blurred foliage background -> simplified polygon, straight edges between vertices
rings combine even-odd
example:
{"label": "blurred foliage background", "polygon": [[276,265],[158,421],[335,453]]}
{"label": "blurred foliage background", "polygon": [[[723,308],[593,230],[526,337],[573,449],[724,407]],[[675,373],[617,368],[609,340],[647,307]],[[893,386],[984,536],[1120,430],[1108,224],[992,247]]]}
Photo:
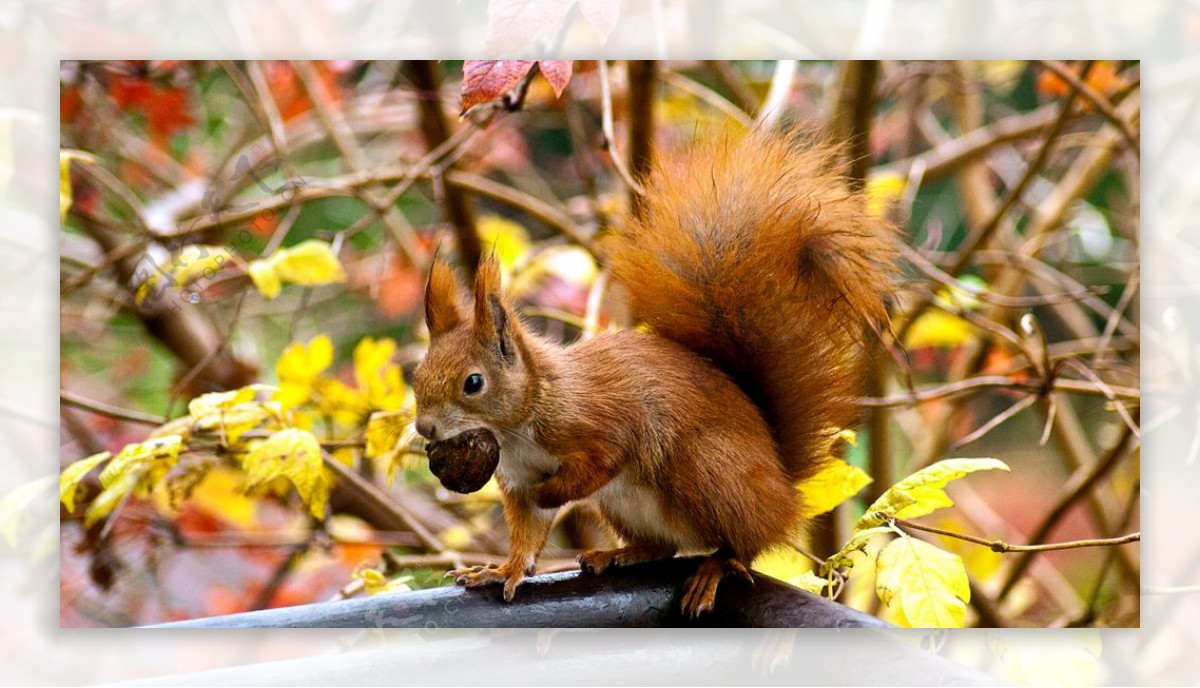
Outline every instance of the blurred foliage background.
{"label": "blurred foliage background", "polygon": [[[838,551],[872,499],[906,475],[946,457],[999,457],[1012,472],[977,474],[949,488],[956,505],[920,521],[952,535],[907,531],[962,556],[971,585],[968,626],[1137,626],[1139,565],[1137,544],[1002,554],[954,534],[1018,545],[1112,538],[1138,531],[1138,365],[1139,65],[1135,62],[560,62],[524,65],[447,62],[67,61],[60,74],[63,219],[61,262],[62,464],[78,466],[61,514],[61,625],[124,626],[443,584],[451,566],[502,561],[506,538],[494,484],[471,496],[450,494],[430,475],[407,424],[412,401],[404,381],[422,353],[421,299],[424,275],[435,251],[470,268],[474,256],[496,250],[524,315],[547,335],[566,342],[624,320],[608,298],[592,240],[622,218],[647,157],[684,150],[710,126],[799,127],[851,141],[845,172],[906,233],[908,267],[894,307],[887,355],[877,360],[849,461],[875,479],[859,495],[818,520],[802,550],[819,559]],[[541,562],[544,569],[572,568],[575,552],[611,542],[594,514],[580,506],[564,513]],[[284,426],[310,430],[322,443],[299,473],[248,461],[258,443]],[[868,567],[858,566],[836,591],[840,601],[898,621],[876,596]],[[765,557],[757,568],[787,581],[815,568],[799,550]],[[76,464],[106,451],[116,458]]]}

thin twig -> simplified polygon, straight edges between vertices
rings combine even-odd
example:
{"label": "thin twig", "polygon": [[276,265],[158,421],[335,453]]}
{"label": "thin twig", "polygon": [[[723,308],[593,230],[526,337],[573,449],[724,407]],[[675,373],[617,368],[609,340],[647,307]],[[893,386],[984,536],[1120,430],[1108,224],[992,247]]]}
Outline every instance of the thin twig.
{"label": "thin twig", "polygon": [[124,409],[100,402],[87,399],[66,390],[60,390],[60,400],[63,405],[81,409],[100,415],[124,421],[157,427],[165,423],[167,419],[163,417],[131,410]]}
{"label": "thin twig", "polygon": [[1134,130],[1132,124],[1120,116],[1106,97],[1097,91],[1059,61],[1053,60],[1039,60],[1038,63],[1055,74],[1064,81],[1115,125],[1135,153],[1140,157],[1140,145],[1138,133]]}
{"label": "thin twig", "polygon": [[754,119],[745,111],[710,88],[674,71],[664,70],[660,76],[663,82],[699,99],[748,129],[754,126]]}
{"label": "thin twig", "polygon": [[954,442],[951,449],[957,449],[979,439],[1014,416],[1033,405],[1039,399],[1036,394],[1031,393],[1022,398],[1008,408],[993,417],[974,431]]}
{"label": "thin twig", "polygon": [[[1036,393],[1044,387],[1041,381],[1014,378],[1003,376],[990,375],[974,377],[916,390],[912,392],[881,397],[859,397],[857,403],[864,406],[884,406],[888,407],[903,406],[955,396],[989,388],[1008,389]],[[1089,382],[1055,377],[1051,389],[1056,390],[1107,397],[1110,392],[1116,397],[1134,400],[1140,399],[1140,390],[1136,389],[1109,385],[1106,391]]]}
{"label": "thin twig", "polygon": [[[1043,519],[1030,539],[1031,546],[1041,544],[1049,534],[1060,522],[1069,509],[1080,499],[1089,493],[1092,489],[1116,464],[1126,453],[1127,447],[1133,437],[1132,433],[1127,427],[1124,434],[1103,459],[1092,466],[1083,468],[1074,475],[1064,487],[1064,495]],[[997,596],[997,600],[1003,600],[1012,590],[1021,576],[1032,561],[1032,555],[1038,550],[1024,550],[1025,554],[1015,562]]]}
{"label": "thin twig", "polygon": [[635,194],[640,195],[644,193],[644,189],[631,175],[624,159],[617,147],[616,142],[610,79],[606,60],[599,60],[598,64],[601,93],[601,129],[602,133],[601,148],[608,153],[615,169],[622,180]]}
{"label": "thin twig", "polygon": [[[309,99],[313,104],[319,120],[341,154],[350,172],[360,172],[368,168],[368,162],[362,149],[343,115],[333,104],[318,83],[319,77],[311,62],[306,60],[297,60],[291,62]],[[411,263],[419,252],[412,237],[412,228],[400,216],[392,200],[371,186],[362,188],[362,197],[372,208],[375,215],[389,230],[401,255]]]}
{"label": "thin twig", "polygon": [[1119,537],[1092,539],[1033,545],[1013,545],[1000,540],[990,540],[970,535],[958,533],[935,527],[919,524],[903,519],[888,519],[899,526],[950,537],[985,546],[997,553],[1030,552],[1040,552],[1104,546],[1115,546],[1140,541],[1140,531]]}
{"label": "thin twig", "polygon": [[717,60],[705,60],[704,64],[715,77],[720,84],[730,93],[730,100],[748,119],[751,125],[759,104],[756,96],[739,73],[727,61]]}

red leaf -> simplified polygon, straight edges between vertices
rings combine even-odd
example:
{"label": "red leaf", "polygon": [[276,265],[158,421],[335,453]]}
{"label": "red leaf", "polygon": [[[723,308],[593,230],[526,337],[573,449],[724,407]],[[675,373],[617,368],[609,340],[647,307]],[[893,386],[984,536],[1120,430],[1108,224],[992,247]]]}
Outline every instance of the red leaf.
{"label": "red leaf", "polygon": [[464,64],[464,74],[462,90],[462,108],[463,112],[478,104],[498,99],[517,85],[533,66],[534,60],[467,60]]}
{"label": "red leaf", "polygon": [[109,95],[117,106],[122,109],[138,107],[143,107],[151,100],[152,88],[150,82],[139,76],[119,76],[109,84],[108,90]]}
{"label": "red leaf", "polygon": [[147,113],[149,130],[153,137],[160,141],[164,141],[176,132],[191,125],[193,121],[188,105],[188,92],[182,88],[176,87],[165,87],[156,90],[147,106]]}
{"label": "red leaf", "polygon": [[596,33],[601,43],[604,44],[615,27],[620,13],[620,0],[579,0],[579,8],[581,13]]}
{"label": "red leaf", "polygon": [[421,302],[423,294],[424,282],[419,272],[409,266],[401,265],[396,265],[378,284],[377,304],[380,311],[389,317],[399,317],[414,311]]}
{"label": "red leaf", "polygon": [[78,86],[71,84],[60,87],[60,122],[65,123],[73,123],[76,114],[79,110],[82,102],[82,98]]}
{"label": "red leaf", "polygon": [[[284,61],[269,61],[263,63],[262,67],[272,98],[276,103],[282,119],[286,122],[305,113],[313,107],[311,101],[292,65]],[[312,62],[317,78],[315,86],[318,96],[335,107],[340,107],[341,93],[338,82],[338,70],[342,69],[341,64],[324,61]]]}
{"label": "red leaf", "polygon": [[507,53],[530,48],[562,23],[569,13],[576,0],[489,0],[487,10],[488,15],[485,41],[488,53]]}
{"label": "red leaf", "polygon": [[553,88],[556,97],[560,97],[571,77],[572,71],[572,61],[568,60],[539,60],[538,64],[540,71]]}

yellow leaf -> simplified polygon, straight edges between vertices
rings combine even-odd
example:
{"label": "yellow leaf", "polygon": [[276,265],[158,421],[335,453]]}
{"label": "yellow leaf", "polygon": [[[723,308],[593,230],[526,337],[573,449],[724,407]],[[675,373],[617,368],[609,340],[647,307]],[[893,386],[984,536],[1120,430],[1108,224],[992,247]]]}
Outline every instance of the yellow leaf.
{"label": "yellow leaf", "polygon": [[827,579],[818,576],[810,571],[788,579],[788,583],[814,594],[820,595],[828,584]]}
{"label": "yellow leaf", "polygon": [[820,572],[824,575],[828,575],[830,571],[845,567],[854,567],[853,554],[863,552],[871,539],[877,535],[895,533],[891,528],[884,526],[870,528],[856,530],[840,551],[826,559],[826,563],[821,567]]}
{"label": "yellow leaf", "polygon": [[1026,61],[1020,60],[982,60],[975,63],[975,68],[980,78],[988,87],[1004,92],[1011,91],[1020,78],[1027,65]]}
{"label": "yellow leaf", "polygon": [[357,455],[355,449],[351,447],[343,447],[332,450],[330,454],[336,461],[349,468],[357,468]]}
{"label": "yellow leaf", "polygon": [[364,590],[368,594],[372,595],[390,592],[406,592],[411,590],[410,583],[413,577],[406,575],[388,580],[384,574],[376,569],[363,567],[352,572],[352,578],[362,581]]}
{"label": "yellow leaf", "polygon": [[247,266],[247,271],[255,285],[267,300],[276,298],[284,282],[310,286],[346,282],[346,275],[330,244],[319,240],[308,240],[292,247],[278,250],[268,258],[253,261]]}
{"label": "yellow leaf", "polygon": [[884,492],[867,510],[856,525],[856,529],[864,529],[881,525],[891,518],[911,518],[924,515],[943,507],[951,506],[953,502],[943,489],[949,482],[973,472],[984,470],[1009,470],[1007,465],[995,458],[956,458],[937,462],[905,478]]}
{"label": "yellow leaf", "polygon": [[73,159],[95,160],[94,156],[75,150],[60,150],[60,221],[65,221],[68,212],[73,203],[73,191],[70,178],[70,164]]}
{"label": "yellow leaf", "polygon": [[339,261],[333,253],[332,246],[326,242],[315,240],[307,240],[293,247],[277,251],[271,258],[276,272],[281,280],[303,285],[316,285],[345,282],[347,277]]}
{"label": "yellow leaf", "polygon": [[320,374],[332,364],[334,350],[330,338],[325,335],[319,335],[306,344],[297,342],[289,345],[281,354],[276,364],[276,372],[280,383],[275,398],[285,410],[293,408],[309,400],[314,382]]}
{"label": "yellow leaf", "polygon": [[759,555],[752,563],[752,568],[764,574],[780,580],[790,580],[807,572],[811,572],[813,565],[809,559],[792,548],[778,548]]}
{"label": "yellow leaf", "polygon": [[[180,249],[174,254],[168,270],[171,286],[181,290],[203,278],[211,280],[223,269],[236,262],[236,257],[225,247],[209,245],[188,245]],[[145,279],[138,286],[135,296],[136,302],[141,305],[150,294],[160,293],[159,285],[168,278],[161,272],[156,270],[149,273]],[[195,251],[194,257],[188,254]]]}
{"label": "yellow leaf", "polygon": [[218,466],[209,470],[199,484],[192,491],[188,501],[203,512],[243,529],[249,529],[257,526],[257,502],[245,495],[243,476],[232,468]]}
{"label": "yellow leaf", "polygon": [[838,432],[835,439],[838,440],[843,441],[852,446],[857,447],[857,435],[854,430],[844,429]]}
{"label": "yellow leaf", "polygon": [[415,436],[415,429],[412,422],[413,415],[410,409],[399,411],[374,412],[368,421],[366,432],[366,456],[373,460],[377,472],[386,475],[386,485],[391,486],[405,456],[402,450],[410,445]]}
{"label": "yellow leaf", "polygon": [[407,411],[373,412],[368,421],[366,432],[366,457],[375,458],[384,456],[395,451],[406,431],[411,426],[412,414]]}
{"label": "yellow leaf", "polygon": [[127,475],[140,476],[145,473],[152,472],[148,483],[165,474],[176,461],[182,448],[182,437],[178,435],[165,435],[147,439],[146,441],[125,446],[118,455],[109,462],[99,475],[100,482],[106,489],[115,484],[123,484]]}
{"label": "yellow leaf", "polygon": [[247,476],[247,490],[269,483],[277,478],[285,478],[291,483],[314,517],[323,519],[330,488],[329,478],[324,467],[320,443],[310,431],[288,428],[275,433],[265,440],[254,445],[243,460],[243,468]]}
{"label": "yellow leaf", "polygon": [[140,473],[125,473],[118,476],[108,484],[90,505],[85,513],[84,524],[85,528],[90,528],[93,524],[109,515],[136,487],[140,478]]}
{"label": "yellow leaf", "polygon": [[462,550],[469,546],[472,538],[470,530],[465,526],[460,524],[456,524],[447,528],[439,533],[439,539],[446,548],[453,550]]}
{"label": "yellow leaf", "polygon": [[803,516],[810,518],[828,512],[855,495],[872,480],[865,472],[841,459],[829,458],[819,473],[810,479],[803,482],[798,487],[803,498]]}
{"label": "yellow leaf", "polygon": [[518,263],[530,250],[530,241],[527,233],[523,226],[511,220],[493,215],[486,215],[478,219],[477,230],[485,253],[493,251],[496,257],[507,272],[511,272]]}
{"label": "yellow leaf", "polygon": [[866,199],[867,212],[876,216],[883,216],[891,204],[898,200],[904,193],[906,186],[906,178],[898,173],[894,172],[883,172],[870,175],[866,187],[867,201]]}
{"label": "yellow leaf", "polygon": [[392,360],[396,345],[393,339],[383,338],[377,341],[367,336],[356,347],[354,353],[354,366],[356,379],[359,389],[363,391],[368,404],[375,409],[389,411],[398,410],[404,402],[405,390],[400,369]]}
{"label": "yellow leaf", "polygon": [[181,435],[163,435],[150,438],[143,442],[128,445],[104,467],[99,476],[103,490],[91,504],[85,514],[84,523],[86,527],[107,516],[135,490],[140,494],[148,494],[151,488],[164,478],[177,461],[183,446]]}
{"label": "yellow leaf", "polygon": [[934,347],[941,348],[952,348],[964,344],[976,330],[970,322],[956,314],[957,311],[971,311],[977,309],[980,303],[979,294],[986,290],[987,284],[981,278],[971,275],[962,276],[955,284],[940,290],[935,296],[934,303],[939,309],[927,310],[910,326],[905,338],[905,345],[909,348]]}
{"label": "yellow leaf", "polygon": [[112,456],[110,452],[102,452],[74,462],[63,469],[60,478],[60,501],[68,512],[73,512],[79,488],[83,479],[87,474]]}
{"label": "yellow leaf", "polygon": [[185,444],[192,431],[194,422],[192,417],[189,415],[173,419],[154,429],[149,433],[148,437],[162,437],[172,435],[179,435]]}
{"label": "yellow leaf", "polygon": [[330,378],[321,378],[315,382],[313,388],[317,402],[317,406],[322,413],[334,419],[336,423],[344,426],[351,427],[359,425],[372,409],[365,395],[336,379]]}
{"label": "yellow leaf", "polygon": [[890,608],[895,600],[909,627],[930,628],[961,628],[965,620],[966,603],[970,601],[970,590],[965,569],[959,557],[918,539],[903,535],[888,544],[878,555],[876,567],[876,591],[881,601]]}
{"label": "yellow leaf", "polygon": [[955,348],[970,340],[975,327],[959,316],[939,310],[928,310],[917,318],[907,332],[904,339],[906,348],[913,349],[928,347],[937,348]]}
{"label": "yellow leaf", "polygon": [[196,397],[189,402],[188,407],[189,415],[195,420],[229,409],[235,405],[248,401],[254,397],[255,390],[249,387],[245,387],[234,391],[207,393]]}
{"label": "yellow leaf", "polygon": [[274,265],[268,260],[254,260],[247,267],[247,272],[255,286],[266,300],[270,301],[278,296],[282,288],[282,282],[275,269]]}
{"label": "yellow leaf", "polygon": [[[261,426],[277,428],[282,425],[283,409],[278,401],[260,402],[254,401],[221,406],[214,409],[208,409],[198,405],[196,409],[205,413],[197,416],[194,422],[195,430],[217,432],[226,447],[236,447],[245,433]],[[189,411],[194,407],[189,404]]]}
{"label": "yellow leaf", "polygon": [[[53,485],[53,475],[48,475],[20,485],[9,492],[0,500],[0,533],[12,548],[17,546],[17,532],[22,516],[29,511],[31,504]],[[61,494],[61,478],[60,480],[60,496]]]}

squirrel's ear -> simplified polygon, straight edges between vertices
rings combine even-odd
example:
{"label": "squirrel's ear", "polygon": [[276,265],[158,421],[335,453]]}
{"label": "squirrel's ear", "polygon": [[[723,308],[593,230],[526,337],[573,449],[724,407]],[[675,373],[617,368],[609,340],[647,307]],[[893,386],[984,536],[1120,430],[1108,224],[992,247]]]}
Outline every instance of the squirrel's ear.
{"label": "squirrel's ear", "polygon": [[425,319],[431,338],[438,336],[457,327],[464,320],[458,284],[453,271],[445,264],[435,260],[430,272],[425,294]]}
{"label": "squirrel's ear", "polygon": [[482,261],[476,273],[474,293],[474,325],[476,334],[482,343],[496,349],[503,359],[510,359],[513,353],[513,336],[509,315],[502,299],[499,264],[493,256]]}

